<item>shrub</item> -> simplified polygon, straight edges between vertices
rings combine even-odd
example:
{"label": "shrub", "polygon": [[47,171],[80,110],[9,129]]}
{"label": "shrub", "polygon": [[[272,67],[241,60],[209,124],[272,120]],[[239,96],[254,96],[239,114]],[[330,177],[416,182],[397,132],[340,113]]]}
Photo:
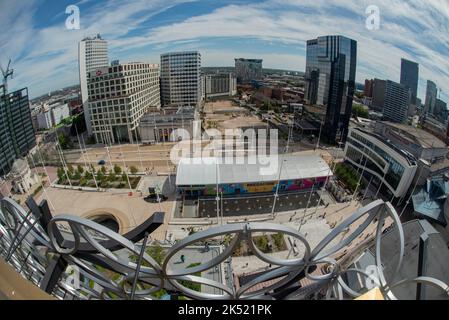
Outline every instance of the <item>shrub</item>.
{"label": "shrub", "polygon": [[109,174],[109,181],[111,182],[115,182],[117,178],[116,174],[112,172],[112,173]]}
{"label": "shrub", "polygon": [[131,174],[135,175],[136,173],[137,175],[138,170],[135,166],[131,166],[130,169]]}
{"label": "shrub", "polygon": [[120,168],[118,165],[114,165],[114,168],[113,169],[116,175],[120,175],[122,172],[121,166]]}
{"label": "shrub", "polygon": [[284,237],[282,233],[279,233],[272,235],[272,237],[277,248],[280,249],[284,246]]}
{"label": "shrub", "polygon": [[269,243],[268,239],[266,235],[262,235],[264,236],[255,237],[255,243],[258,249],[265,253],[267,253],[269,250]]}
{"label": "shrub", "polygon": [[86,171],[84,177],[86,180],[90,180],[93,179],[93,176],[90,172]]}
{"label": "shrub", "polygon": [[81,173],[79,171],[75,171],[74,176],[73,174],[73,179],[78,180],[82,179],[81,178]]}

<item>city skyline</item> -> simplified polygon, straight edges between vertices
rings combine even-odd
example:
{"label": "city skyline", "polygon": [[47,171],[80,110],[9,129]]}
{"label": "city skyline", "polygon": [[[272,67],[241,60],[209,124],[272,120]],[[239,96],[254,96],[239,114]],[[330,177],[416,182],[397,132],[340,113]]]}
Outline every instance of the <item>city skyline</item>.
{"label": "city skyline", "polygon": [[[82,38],[100,33],[110,44],[110,60],[137,61],[159,63],[161,53],[173,51],[199,50],[203,57],[203,66],[233,66],[233,58],[243,57],[264,59],[264,67],[305,71],[306,40],[329,34],[340,34],[357,40],[359,45],[357,82],[363,83],[365,78],[378,78],[399,81],[402,57],[420,63],[420,77],[418,97],[424,100],[427,80],[433,80],[443,91],[441,98],[445,101],[449,100],[449,83],[445,80],[449,75],[449,63],[445,57],[449,44],[448,27],[445,23],[449,18],[449,5],[438,1],[417,1],[412,4],[386,0],[369,2],[345,0],[332,5],[323,1],[270,0],[261,2],[249,1],[132,1],[125,3],[121,1],[99,1],[83,0],[76,3],[61,0],[57,5],[48,1],[32,1],[17,4],[11,1],[2,2],[0,13],[2,28],[10,31],[1,35],[0,60],[3,64],[12,57],[16,78],[10,81],[11,90],[28,87],[32,98],[52,90],[78,83],[77,44]],[[370,31],[365,27],[365,8],[371,4],[378,5],[381,15],[380,30]],[[66,7],[72,4],[79,5],[81,16],[81,30],[69,30],[65,29]]]}

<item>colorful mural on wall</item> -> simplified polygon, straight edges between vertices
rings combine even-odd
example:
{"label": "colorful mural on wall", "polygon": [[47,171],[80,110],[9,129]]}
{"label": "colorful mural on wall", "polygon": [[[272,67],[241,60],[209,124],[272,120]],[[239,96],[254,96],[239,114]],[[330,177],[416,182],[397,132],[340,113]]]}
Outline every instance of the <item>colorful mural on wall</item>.
{"label": "colorful mural on wall", "polygon": [[[219,193],[223,193],[223,195],[255,194],[262,193],[276,193],[277,184],[274,180],[273,182],[246,183],[236,184],[227,184],[219,185]],[[327,177],[321,177],[317,178],[296,180],[291,180],[281,181],[279,185],[279,192],[286,192],[311,190],[314,185],[314,188],[322,188],[324,185]],[[178,191],[187,196],[215,196],[217,192],[216,189],[216,185],[210,185],[202,187],[198,186],[186,187],[180,187]]]}

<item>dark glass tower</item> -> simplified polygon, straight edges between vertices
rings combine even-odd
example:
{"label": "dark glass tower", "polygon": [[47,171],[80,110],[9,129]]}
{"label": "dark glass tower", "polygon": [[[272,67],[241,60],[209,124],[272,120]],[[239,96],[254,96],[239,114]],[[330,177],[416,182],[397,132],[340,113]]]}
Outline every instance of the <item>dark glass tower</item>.
{"label": "dark glass tower", "polygon": [[357,41],[342,36],[324,36],[307,42],[306,80],[307,82],[305,98],[310,106],[307,111],[315,121],[323,122],[322,133],[321,137],[331,143],[345,142],[348,132],[348,128],[352,110],[353,97],[355,90],[355,84],[357,57]]}
{"label": "dark glass tower", "polygon": [[415,62],[404,59],[401,59],[401,77],[400,84],[406,86],[411,89],[411,99],[410,103],[416,106],[417,93],[418,89],[419,69],[419,64]]}
{"label": "dark glass tower", "polygon": [[26,155],[30,150],[36,146],[36,139],[32,123],[31,112],[29,104],[28,92],[26,88],[6,95],[2,87],[0,87],[0,177],[8,174],[15,160]]}

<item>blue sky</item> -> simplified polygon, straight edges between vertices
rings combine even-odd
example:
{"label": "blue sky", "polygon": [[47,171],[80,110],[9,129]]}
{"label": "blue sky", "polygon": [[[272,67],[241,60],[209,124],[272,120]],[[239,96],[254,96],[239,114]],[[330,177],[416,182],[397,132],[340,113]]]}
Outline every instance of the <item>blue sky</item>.
{"label": "blue sky", "polygon": [[[322,35],[333,34],[342,34],[358,41],[358,59],[357,80],[362,83],[365,78],[377,77],[399,81],[401,56],[420,63],[420,85],[419,96],[424,99],[427,78],[433,80],[442,91],[442,99],[449,102],[449,0],[265,0],[259,1],[225,0],[0,0],[0,61],[4,66],[11,57],[16,77],[10,81],[10,90],[27,86],[32,97],[69,85],[78,83],[77,44],[83,37],[100,33],[109,41],[110,60],[159,62],[160,53],[182,50],[199,50],[202,54],[204,66],[232,66],[235,57],[264,58],[264,67],[305,71],[305,41]],[[65,29],[66,7],[73,4],[79,5],[81,16],[81,30],[69,30]],[[380,30],[370,31],[365,27],[365,9],[370,5],[378,5],[381,15]]]}

